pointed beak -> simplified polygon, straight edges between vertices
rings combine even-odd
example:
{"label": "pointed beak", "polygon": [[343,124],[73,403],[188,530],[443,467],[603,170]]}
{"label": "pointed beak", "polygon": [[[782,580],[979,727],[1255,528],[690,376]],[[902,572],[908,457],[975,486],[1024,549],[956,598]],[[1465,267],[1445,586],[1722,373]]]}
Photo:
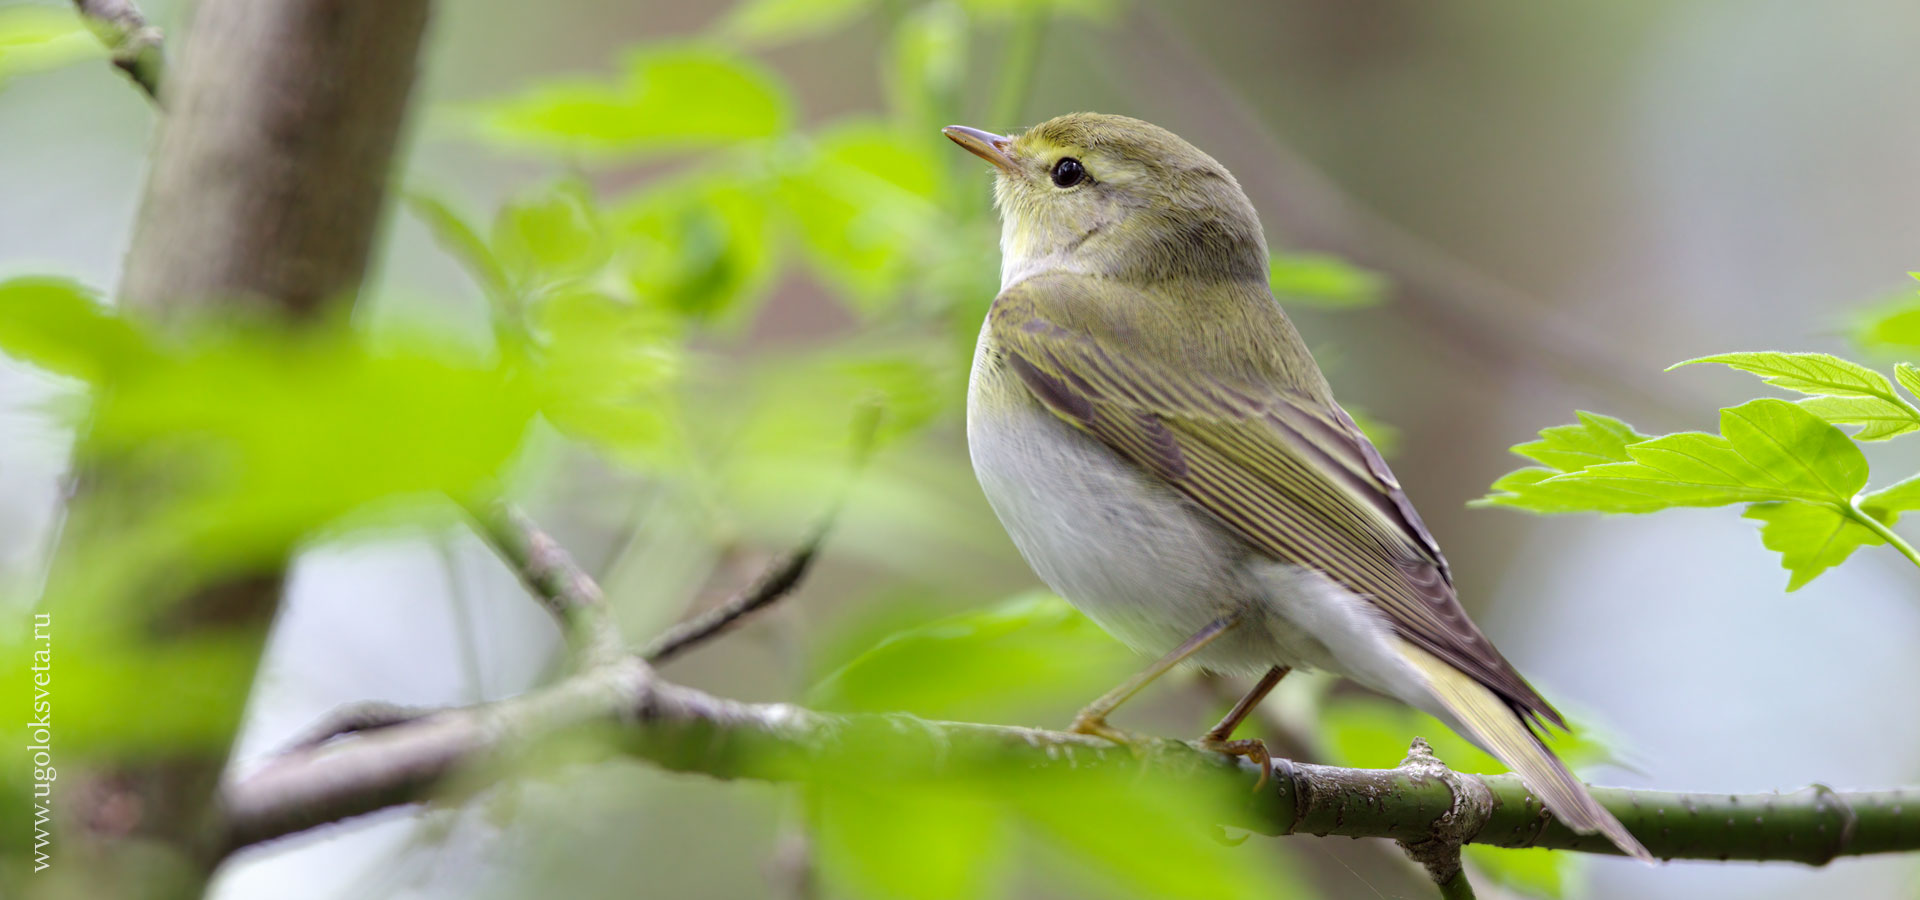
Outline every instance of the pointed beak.
{"label": "pointed beak", "polygon": [[964,126],[952,125],[944,128],[943,133],[951,140],[963,148],[989,162],[1009,174],[1017,174],[1018,168],[1007,152],[1013,142],[1007,137]]}

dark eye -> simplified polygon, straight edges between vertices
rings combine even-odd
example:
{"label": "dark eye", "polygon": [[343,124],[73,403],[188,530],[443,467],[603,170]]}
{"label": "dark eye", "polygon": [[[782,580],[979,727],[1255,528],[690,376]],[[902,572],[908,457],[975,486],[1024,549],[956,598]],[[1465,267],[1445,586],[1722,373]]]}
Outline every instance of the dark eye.
{"label": "dark eye", "polygon": [[1054,164],[1051,170],[1051,179],[1056,186],[1062,188],[1072,187],[1086,180],[1087,174],[1080,161],[1072,157],[1063,157]]}

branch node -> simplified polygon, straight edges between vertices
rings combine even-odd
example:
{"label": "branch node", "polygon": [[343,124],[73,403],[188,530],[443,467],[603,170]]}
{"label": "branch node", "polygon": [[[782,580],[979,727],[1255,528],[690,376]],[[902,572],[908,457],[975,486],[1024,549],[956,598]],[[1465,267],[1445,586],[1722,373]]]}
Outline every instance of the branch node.
{"label": "branch node", "polygon": [[1810,863],[1815,866],[1825,866],[1843,854],[1853,839],[1858,825],[1859,816],[1846,799],[1828,785],[1821,783],[1813,783],[1807,789],[1815,794],[1817,805],[1830,810],[1839,818],[1839,827],[1835,829],[1829,852],[1825,858]]}
{"label": "branch node", "polygon": [[1467,883],[1462,872],[1461,847],[1481,830],[1492,810],[1492,793],[1481,779],[1463,775],[1448,768],[1434,755],[1430,746],[1423,738],[1415,737],[1408,753],[1398,768],[1412,777],[1436,779],[1447,785],[1451,799],[1449,806],[1432,824],[1430,836],[1418,842],[1398,842],[1411,858],[1425,868],[1435,883],[1448,893]]}

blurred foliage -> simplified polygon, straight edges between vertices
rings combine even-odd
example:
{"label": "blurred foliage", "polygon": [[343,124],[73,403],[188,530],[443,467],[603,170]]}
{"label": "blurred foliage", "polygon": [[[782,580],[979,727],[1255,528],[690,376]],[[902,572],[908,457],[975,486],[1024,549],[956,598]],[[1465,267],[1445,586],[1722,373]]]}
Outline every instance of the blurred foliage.
{"label": "blurred foliage", "polygon": [[0,8],[0,88],[15,76],[49,70],[83,60],[103,60],[107,52],[71,8],[20,5]]}
{"label": "blurred foliage", "polygon": [[[1920,291],[1908,290],[1854,316],[1849,332],[1854,341],[1867,351],[1883,355],[1912,354],[1920,351]],[[1920,280],[1920,272],[1908,274],[1916,280]]]}
{"label": "blurred foliage", "polygon": [[[1846,559],[1859,547],[1891,543],[1918,566],[1920,554],[1890,530],[1902,512],[1920,508],[1920,492],[1909,482],[1867,493],[1868,462],[1855,441],[1883,440],[1920,428],[1920,410],[1883,374],[1847,360],[1819,353],[1741,352],[1697,358],[1674,367],[1713,362],[1761,376],[1767,384],[1811,396],[1797,403],[1766,397],[1721,410],[1719,434],[1689,432],[1651,437],[1614,418],[1581,411],[1579,424],[1543,429],[1540,440],[1512,448],[1517,454],[1542,464],[1504,475],[1477,505],[1509,507],[1544,513],[1590,512],[1641,513],[1677,507],[1704,507],[1746,504],[1745,516],[1761,522],[1762,543],[1782,555],[1792,592]],[[1920,370],[1901,362],[1894,371],[1900,386],[1911,393],[1920,387]],[[1837,426],[1860,426],[1852,438]]]}

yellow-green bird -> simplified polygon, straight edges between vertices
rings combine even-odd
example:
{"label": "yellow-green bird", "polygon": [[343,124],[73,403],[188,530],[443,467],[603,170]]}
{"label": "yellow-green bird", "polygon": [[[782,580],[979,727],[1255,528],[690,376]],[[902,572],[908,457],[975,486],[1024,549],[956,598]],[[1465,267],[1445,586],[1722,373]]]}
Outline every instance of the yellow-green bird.
{"label": "yellow-green bird", "polygon": [[1123,739],[1104,719],[1153,678],[1186,661],[1219,672],[1262,675],[1257,685],[1203,740],[1206,746],[1271,765],[1259,742],[1230,740],[1235,726],[1293,666],[1336,672],[1435,715],[1513,768],[1561,821],[1580,833],[1601,832],[1630,856],[1652,857],[1543,744],[1534,731],[1565,722],[1467,618],[1440,549],[1382,458],[1333,398],[1323,374],[1269,290],[1267,246],[1254,208],[1228,169],[1184,140],[1150,122],[1085,112],[1056,118],[1011,137],[953,125],[944,134],[998,168],[994,195],[1002,220],[1002,282],[978,341],[970,383],[967,430],[972,462],[984,493],[1020,551],[1043,579],[1106,630],[1141,651],[1165,654],[1154,666],[1081,711],[1074,730]]}

